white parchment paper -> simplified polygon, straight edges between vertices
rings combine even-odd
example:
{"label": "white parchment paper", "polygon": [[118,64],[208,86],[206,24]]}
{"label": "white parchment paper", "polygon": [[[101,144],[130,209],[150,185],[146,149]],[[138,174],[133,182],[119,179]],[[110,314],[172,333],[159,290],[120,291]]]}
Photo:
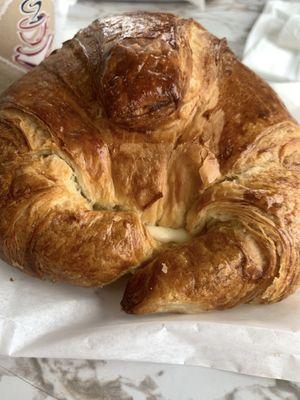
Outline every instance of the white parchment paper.
{"label": "white parchment paper", "polygon": [[[300,292],[284,301],[275,305],[257,306],[244,305],[231,310],[193,315],[156,315],[143,317],[127,315],[121,311],[119,304],[124,290],[125,280],[121,281],[104,289],[90,290],[46,282],[29,277],[0,261],[0,355],[18,356],[144,361],[197,365],[254,375],[300,381]],[[298,82],[284,86],[274,86],[295,116],[300,119]]]}
{"label": "white parchment paper", "polygon": [[267,2],[263,11],[255,23],[247,39],[244,51],[243,62],[270,83],[273,88],[284,101],[292,115],[300,122],[300,4],[299,0],[291,2],[276,0],[272,0]]}
{"label": "white parchment paper", "polygon": [[14,356],[122,360],[146,361],[205,366],[248,374],[300,381],[300,292],[284,301],[275,305],[257,306],[244,305],[227,311],[206,313],[195,315],[156,315],[143,317],[127,315],[120,310],[119,302],[122,296],[125,281],[121,281],[104,289],[92,290],[45,282],[29,277],[1,261],[0,268],[0,354]]}

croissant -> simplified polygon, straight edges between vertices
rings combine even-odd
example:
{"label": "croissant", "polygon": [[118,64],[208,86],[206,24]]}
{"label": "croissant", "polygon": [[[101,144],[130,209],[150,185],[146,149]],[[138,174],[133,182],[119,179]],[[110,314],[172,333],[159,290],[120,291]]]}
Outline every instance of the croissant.
{"label": "croissant", "polygon": [[241,303],[271,303],[283,299],[295,290],[299,282],[300,208],[300,128],[269,86],[241,63],[228,48],[225,40],[219,40],[194,21],[162,13],[131,13],[97,20],[5,91],[0,98],[0,255],[3,260],[36,277],[88,287],[106,285],[132,270],[122,301],[122,308],[128,313],[177,312],[189,313],[232,307]]}

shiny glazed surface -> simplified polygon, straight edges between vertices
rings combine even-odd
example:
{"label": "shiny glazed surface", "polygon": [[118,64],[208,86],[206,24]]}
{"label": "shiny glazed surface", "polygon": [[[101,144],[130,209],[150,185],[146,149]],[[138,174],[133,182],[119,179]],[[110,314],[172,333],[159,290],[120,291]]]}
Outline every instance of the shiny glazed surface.
{"label": "shiny glazed surface", "polygon": [[[129,281],[122,303],[125,311],[139,313],[166,311],[192,312],[229,307],[242,302],[272,302],[280,300],[293,291],[298,283],[299,267],[299,129],[270,87],[240,63],[228,48],[225,41],[217,39],[194,21],[160,13],[134,13],[97,20],[6,91],[0,99],[1,192],[0,207],[0,246],[3,259],[33,275],[85,286],[97,286],[109,283],[139,264],[144,263]],[[146,224],[185,229],[194,236],[188,243],[164,245],[152,239],[146,228]]]}

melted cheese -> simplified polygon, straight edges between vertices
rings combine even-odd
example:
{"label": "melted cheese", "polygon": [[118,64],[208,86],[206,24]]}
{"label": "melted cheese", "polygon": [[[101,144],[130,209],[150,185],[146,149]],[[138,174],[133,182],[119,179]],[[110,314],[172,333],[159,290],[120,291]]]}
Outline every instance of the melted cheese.
{"label": "melted cheese", "polygon": [[160,242],[166,243],[171,242],[181,243],[186,241],[190,239],[192,236],[184,229],[175,229],[157,226],[153,226],[149,225],[150,226],[147,226],[148,231],[152,237],[156,240]]}

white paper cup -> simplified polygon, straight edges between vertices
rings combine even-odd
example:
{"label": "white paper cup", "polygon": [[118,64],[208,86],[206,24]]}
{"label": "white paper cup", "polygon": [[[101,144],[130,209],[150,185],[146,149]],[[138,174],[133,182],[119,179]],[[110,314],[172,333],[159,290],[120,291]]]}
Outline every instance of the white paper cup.
{"label": "white paper cup", "polygon": [[0,0],[0,58],[14,64],[18,67],[25,70],[33,67],[37,65],[51,52],[54,36],[54,0],[42,0],[38,1],[32,0]]}

